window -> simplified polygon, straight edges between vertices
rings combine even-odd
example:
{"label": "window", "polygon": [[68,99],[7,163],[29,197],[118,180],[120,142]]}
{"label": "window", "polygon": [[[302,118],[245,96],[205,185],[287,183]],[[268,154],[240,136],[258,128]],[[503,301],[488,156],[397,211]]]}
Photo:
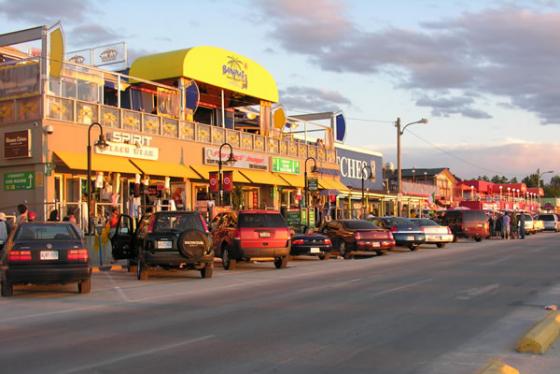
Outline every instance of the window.
{"label": "window", "polygon": [[75,228],[70,224],[44,224],[24,223],[18,230],[15,236],[15,241],[45,240],[81,240]]}
{"label": "window", "polygon": [[205,231],[200,216],[197,214],[182,214],[171,213],[167,214],[160,214],[156,215],[154,227],[154,232],[169,231],[183,231],[191,229]]}
{"label": "window", "polygon": [[239,228],[259,228],[263,227],[272,228],[281,228],[288,227],[283,217],[279,214],[273,214],[264,213],[260,214],[243,214],[239,215]]}

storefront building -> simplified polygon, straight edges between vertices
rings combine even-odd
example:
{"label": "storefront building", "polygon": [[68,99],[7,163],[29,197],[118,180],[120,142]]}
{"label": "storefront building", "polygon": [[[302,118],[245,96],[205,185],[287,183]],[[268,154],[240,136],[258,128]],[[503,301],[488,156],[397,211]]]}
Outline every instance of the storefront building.
{"label": "storefront building", "polygon": [[[234,208],[266,208],[297,207],[303,193],[305,160],[311,158],[324,169],[337,170],[332,138],[319,144],[288,138],[283,132],[285,117],[277,104],[278,94],[274,80],[264,68],[243,56],[219,48],[203,47],[143,57],[132,64],[129,76],[68,62],[61,63],[62,38],[44,26],[23,32],[0,35],[0,46],[20,43],[33,37],[43,41],[42,58],[15,59],[0,65],[0,135],[2,139],[0,169],[3,181],[3,192],[0,197],[0,210],[11,214],[19,203],[25,203],[42,218],[48,218],[55,209],[60,219],[71,211],[83,221],[87,215],[86,190],[89,182],[92,189],[94,202],[89,209],[97,218],[105,215],[109,207],[116,206],[123,212],[137,216],[150,209],[169,209],[173,207],[205,211],[221,202]],[[337,175],[322,174],[318,177],[318,190],[311,195],[319,199],[321,191],[341,186]],[[88,167],[88,143],[92,145],[91,158],[92,179],[88,182],[86,174]],[[211,175],[219,170],[224,172],[220,189]],[[258,107],[257,115],[249,116],[243,107]],[[100,142],[100,128],[101,124],[106,143]]]}
{"label": "storefront building", "polygon": [[477,209],[489,211],[525,211],[533,213],[539,212],[541,205],[543,193],[542,188],[529,188],[523,183],[500,184],[478,180],[469,180],[459,183],[463,192],[463,197],[460,206],[472,209]]}

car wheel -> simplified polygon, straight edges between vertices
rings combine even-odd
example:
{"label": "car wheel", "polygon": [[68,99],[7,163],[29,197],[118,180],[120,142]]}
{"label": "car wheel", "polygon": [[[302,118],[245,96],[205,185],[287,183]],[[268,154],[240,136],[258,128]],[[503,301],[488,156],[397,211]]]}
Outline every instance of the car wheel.
{"label": "car wheel", "polygon": [[236,268],[237,261],[236,260],[231,258],[231,255],[229,249],[225,248],[222,251],[222,264],[224,269],[227,270],[235,270]]}
{"label": "car wheel", "polygon": [[380,251],[376,251],[376,255],[378,256],[382,256],[384,253],[385,252],[378,250]]}
{"label": "car wheel", "polygon": [[445,243],[438,243],[436,244],[437,248],[443,248],[445,247]]}
{"label": "car wheel", "polygon": [[208,263],[204,268],[200,270],[201,274],[201,278],[205,279],[208,278],[212,278],[213,274],[213,270],[214,266],[213,263]]}
{"label": "car wheel", "polygon": [[415,251],[418,247],[418,245],[416,244],[409,244],[408,248],[412,251]]}
{"label": "car wheel", "polygon": [[481,242],[482,241],[482,237],[478,236],[477,236],[474,238],[476,242]]}
{"label": "car wheel", "polygon": [[13,296],[13,285],[8,281],[2,281],[1,286],[1,296],[4,297],[9,297]]}
{"label": "car wheel", "polygon": [[326,253],[322,254],[321,254],[317,257],[321,260],[328,260],[330,257],[330,255]]}
{"label": "car wheel", "polygon": [[288,261],[289,261],[288,256],[284,256],[282,257],[278,257],[274,260],[274,264],[277,270],[278,269],[282,269],[287,267]]}
{"label": "car wheel", "polygon": [[78,292],[81,294],[86,294],[91,292],[91,279],[86,279],[88,280],[85,280],[78,282]]}
{"label": "car wheel", "polygon": [[147,280],[148,278],[148,274],[146,270],[147,270],[143,263],[144,262],[140,259],[139,258],[137,262],[136,275],[138,280]]}

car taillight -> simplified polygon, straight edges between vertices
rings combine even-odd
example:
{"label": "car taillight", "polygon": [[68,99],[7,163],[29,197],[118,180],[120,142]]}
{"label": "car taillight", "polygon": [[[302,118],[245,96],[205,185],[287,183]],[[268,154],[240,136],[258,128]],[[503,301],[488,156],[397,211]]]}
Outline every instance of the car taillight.
{"label": "car taillight", "polygon": [[397,232],[398,230],[397,226],[395,225],[396,226],[392,226],[390,230],[392,232]]}
{"label": "car taillight", "polygon": [[208,227],[206,221],[202,216],[203,215],[199,213],[199,216],[203,226],[205,232],[207,233],[209,232]]}
{"label": "car taillight", "polygon": [[325,245],[332,245],[332,241],[329,239],[325,239],[324,241]]}
{"label": "car taillight", "polygon": [[8,253],[8,261],[11,262],[31,261],[32,260],[31,251],[26,250],[24,251],[17,250],[13,250]]}
{"label": "car taillight", "polygon": [[294,245],[302,245],[304,244],[304,240],[302,239],[295,239],[297,240],[293,240],[292,243]]}
{"label": "car taillight", "polygon": [[447,229],[448,234],[452,234],[452,232],[450,228],[448,226]]}
{"label": "car taillight", "polygon": [[234,240],[241,240],[240,235],[240,230],[235,230],[233,237],[234,237]]}
{"label": "car taillight", "polygon": [[394,239],[392,233],[388,231],[386,234],[388,239],[392,240]]}
{"label": "car taillight", "polygon": [[68,251],[67,256],[67,260],[70,261],[83,262],[87,262],[89,257],[87,249],[72,249]]}

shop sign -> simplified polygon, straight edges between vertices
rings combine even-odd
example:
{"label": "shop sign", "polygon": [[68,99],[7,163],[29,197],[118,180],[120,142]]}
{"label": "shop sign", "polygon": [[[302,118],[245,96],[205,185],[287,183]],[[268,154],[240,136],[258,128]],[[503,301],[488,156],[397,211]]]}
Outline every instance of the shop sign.
{"label": "shop sign", "polygon": [[317,191],[318,189],[318,179],[316,178],[308,178],[307,181],[307,186],[309,191]]}
{"label": "shop sign", "polygon": [[40,93],[39,88],[40,79],[39,78],[39,64],[35,62],[23,63],[15,65],[11,65],[0,67],[0,96],[3,99],[12,99],[36,95]]}
{"label": "shop sign", "polygon": [[383,190],[382,163],[382,157],[362,152],[336,147],[337,157],[337,164],[339,165],[341,180],[342,183],[349,187],[357,189],[361,189],[362,175],[364,180],[364,188],[378,191]]}
{"label": "shop sign", "polygon": [[112,44],[100,46],[92,48],[73,51],[66,53],[66,60],[74,63],[92,65],[97,67],[107,65],[122,63],[126,63],[127,59],[127,50],[125,41]]}
{"label": "shop sign", "polygon": [[233,171],[224,171],[223,174],[222,182],[223,186],[222,187],[224,192],[232,192],[233,190]]}
{"label": "shop sign", "polygon": [[[233,152],[235,161],[225,163],[229,159],[230,153],[229,147],[223,147],[221,157],[223,166],[242,168],[268,171],[268,157],[262,155],[235,150]],[[205,164],[212,165],[217,165],[219,161],[219,148],[211,147],[205,147],[203,158]]]}
{"label": "shop sign", "polygon": [[106,142],[110,145],[105,148],[95,147],[95,152],[101,154],[140,159],[153,160],[158,160],[159,156],[159,148],[150,146],[152,138],[153,137],[141,135],[115,131],[107,134],[109,141]]}
{"label": "shop sign", "polygon": [[296,160],[273,157],[272,160],[272,172],[276,172],[294,174],[300,174],[300,161]]}
{"label": "shop sign", "polygon": [[31,133],[29,129],[21,131],[13,132],[8,132],[4,134],[4,158],[9,159],[20,158],[24,158],[31,157]]}
{"label": "shop sign", "polygon": [[228,79],[231,83],[243,89],[247,89],[248,85],[248,77],[246,71],[248,64],[240,59],[234,56],[227,56],[228,59],[226,63],[222,65],[222,75]]}
{"label": "shop sign", "polygon": [[34,172],[13,172],[9,173],[4,173],[4,190],[6,191],[27,190],[31,190],[35,188]]}

